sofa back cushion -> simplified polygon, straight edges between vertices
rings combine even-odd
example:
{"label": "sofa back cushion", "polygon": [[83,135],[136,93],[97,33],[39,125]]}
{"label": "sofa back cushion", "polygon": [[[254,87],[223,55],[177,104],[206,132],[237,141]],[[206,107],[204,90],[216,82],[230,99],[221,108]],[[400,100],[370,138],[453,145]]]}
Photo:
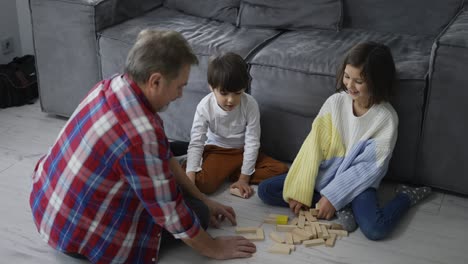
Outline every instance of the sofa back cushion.
{"label": "sofa back cushion", "polygon": [[343,0],[344,8],[344,15],[343,28],[356,28],[373,30],[383,32],[388,32],[412,34],[418,34],[436,36],[450,21],[461,8],[464,0],[370,0]]}
{"label": "sofa back cushion", "polygon": [[165,0],[164,5],[169,8],[177,10],[190,15],[228,22],[235,24],[237,17],[237,13],[239,9],[240,4],[240,0]]}
{"label": "sofa back cushion", "polygon": [[238,23],[239,26],[252,27],[259,27],[283,29],[298,29],[302,30],[313,29],[324,29],[339,30],[341,25],[342,11],[342,4],[341,0],[252,0],[242,0]]}

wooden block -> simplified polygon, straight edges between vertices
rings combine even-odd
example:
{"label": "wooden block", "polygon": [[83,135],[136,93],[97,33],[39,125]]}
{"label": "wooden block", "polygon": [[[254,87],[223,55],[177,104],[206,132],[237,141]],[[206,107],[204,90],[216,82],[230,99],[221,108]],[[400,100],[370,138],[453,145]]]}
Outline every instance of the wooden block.
{"label": "wooden block", "polygon": [[278,254],[284,254],[289,255],[291,252],[291,248],[287,245],[279,244],[275,244],[269,248],[268,251],[268,252]]}
{"label": "wooden block", "polygon": [[315,204],[315,209],[319,210],[320,208],[318,207],[320,207],[318,203]]}
{"label": "wooden block", "polygon": [[305,238],[294,233],[292,233],[293,240],[293,244],[295,245],[303,243],[301,242],[307,239],[305,239]]}
{"label": "wooden block", "polygon": [[327,226],[321,225],[320,226],[322,230],[322,238],[327,239],[330,237],[330,236],[326,227]]}
{"label": "wooden block", "polygon": [[291,251],[295,251],[296,249],[295,245],[287,245],[290,247]]}
{"label": "wooden block", "polygon": [[314,222],[313,227],[315,228],[316,232],[318,238],[322,238],[323,236],[322,230],[320,226],[317,222]]}
{"label": "wooden block", "polygon": [[285,242],[284,238],[277,233],[275,232],[270,232],[270,234],[269,235],[272,240],[278,243],[285,243]]}
{"label": "wooden block", "polygon": [[335,223],[331,223],[330,229],[339,230],[344,230],[343,226],[341,224]]}
{"label": "wooden block", "polygon": [[291,231],[295,228],[297,228],[297,226],[295,225],[277,225],[276,227],[276,231],[283,232],[287,232]]}
{"label": "wooden block", "polygon": [[310,212],[312,216],[317,216],[319,211],[320,210],[314,209],[310,209],[309,212]]}
{"label": "wooden block", "polygon": [[308,226],[304,229],[312,235],[311,239],[317,238],[317,234],[314,226]]}
{"label": "wooden block", "polygon": [[295,244],[294,243],[292,233],[289,233],[289,232],[285,234],[285,240],[286,244],[291,245]]}
{"label": "wooden block", "polygon": [[303,241],[303,245],[306,247],[321,245],[325,243],[325,240],[321,238],[317,238],[319,239],[315,239]]}
{"label": "wooden block", "polygon": [[312,215],[310,211],[306,211],[308,212],[305,212],[305,218],[308,220],[306,221],[313,222],[317,222],[317,218]]}
{"label": "wooden block", "polygon": [[303,238],[303,240],[308,240],[312,238],[312,234],[302,229],[297,228],[292,230],[293,236],[294,234]]}
{"label": "wooden block", "polygon": [[239,234],[244,233],[256,233],[256,232],[258,228],[259,227],[237,227],[235,231],[235,232]]}
{"label": "wooden block", "polygon": [[262,228],[257,228],[255,232],[256,233],[248,233],[244,235],[243,236],[247,239],[253,241],[263,241],[264,239],[264,233]]}
{"label": "wooden block", "polygon": [[300,217],[302,215],[303,216],[305,212],[304,210],[300,210],[299,215]]}
{"label": "wooden block", "polygon": [[286,215],[278,215],[276,218],[276,224],[279,224],[284,225],[288,224],[288,216]]}
{"label": "wooden block", "polygon": [[265,218],[263,222],[265,223],[272,224],[276,224],[276,218],[272,218],[269,217]]}
{"label": "wooden block", "polygon": [[324,226],[328,229],[331,227],[331,224],[326,222],[318,222],[319,225]]}
{"label": "wooden block", "polygon": [[327,231],[330,233],[328,234],[336,234],[338,236],[342,236],[342,237],[346,236],[347,238],[348,234],[348,231],[343,230],[339,230],[331,229]]}
{"label": "wooden block", "polygon": [[256,233],[258,240],[264,241],[263,240],[265,239],[264,234],[264,232],[262,228],[258,228],[256,232]]}
{"label": "wooden block", "polygon": [[298,220],[299,220],[296,216],[293,220],[292,218],[290,225],[297,225],[298,224]]}
{"label": "wooden block", "polygon": [[[303,215],[299,215],[299,218],[297,226],[302,229],[304,228],[305,222],[305,216]],[[302,210],[301,212],[303,212]]]}
{"label": "wooden block", "polygon": [[325,246],[330,247],[334,247],[337,235],[335,234],[331,234],[329,238],[326,240],[325,245]]}
{"label": "wooden block", "polygon": [[230,188],[230,192],[232,195],[240,197],[245,199],[247,198],[245,193],[243,196],[238,188]]}

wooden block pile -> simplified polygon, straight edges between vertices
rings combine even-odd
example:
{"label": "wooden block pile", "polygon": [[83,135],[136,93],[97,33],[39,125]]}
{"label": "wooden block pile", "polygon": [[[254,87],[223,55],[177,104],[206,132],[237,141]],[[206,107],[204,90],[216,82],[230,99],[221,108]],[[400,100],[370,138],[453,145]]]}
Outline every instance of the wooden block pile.
{"label": "wooden block pile", "polygon": [[[307,211],[301,211],[298,217],[291,220],[289,224],[278,224],[272,219],[278,219],[277,215],[269,215],[265,220],[266,223],[276,224],[276,232],[272,232],[268,235],[275,243],[268,251],[272,253],[283,254],[289,254],[295,250],[295,245],[303,245],[307,247],[322,245],[329,247],[333,247],[338,237],[348,236],[348,232],[344,230],[341,225],[335,223],[319,222],[316,217],[318,213],[318,209],[311,209]],[[284,235],[280,233],[281,231]]]}

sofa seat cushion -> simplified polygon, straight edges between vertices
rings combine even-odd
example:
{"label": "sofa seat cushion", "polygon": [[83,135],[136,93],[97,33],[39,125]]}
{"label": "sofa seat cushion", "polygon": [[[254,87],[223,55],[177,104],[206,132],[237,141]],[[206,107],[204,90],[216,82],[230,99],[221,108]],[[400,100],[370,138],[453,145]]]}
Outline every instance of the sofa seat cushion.
{"label": "sofa seat cushion", "polygon": [[218,20],[228,22],[235,24],[237,19],[237,15],[239,8],[240,4],[240,0],[199,0],[195,1],[191,0],[166,0],[164,4],[166,7],[177,10],[190,15]]}
{"label": "sofa seat cushion", "polygon": [[425,78],[429,68],[429,60],[433,38],[424,36],[414,36],[375,32],[360,30],[345,29],[339,32],[328,31],[324,30],[288,32],[280,36],[259,52],[252,60],[252,64],[271,66],[314,74],[335,76],[338,65],[340,65],[345,55],[350,48],[359,43],[370,40],[383,43],[387,45],[391,48],[397,69],[399,79],[416,79],[421,80]]}
{"label": "sofa seat cushion", "polygon": [[210,92],[207,82],[207,67],[210,56],[217,53],[229,51],[237,53],[246,58],[257,48],[279,33],[279,31],[268,29],[254,29],[238,28],[231,24],[185,14],[175,10],[161,7],[144,15],[99,32],[99,50],[101,62],[102,74],[104,78],[123,71],[127,54],[140,31],[146,28],[173,30],[180,32],[188,41],[199,60],[199,65],[193,66],[189,77],[188,84],[184,89],[184,96],[172,103],[168,110],[161,114],[165,124],[166,134],[170,139],[188,141],[190,140],[190,131],[196,106],[203,96]]}

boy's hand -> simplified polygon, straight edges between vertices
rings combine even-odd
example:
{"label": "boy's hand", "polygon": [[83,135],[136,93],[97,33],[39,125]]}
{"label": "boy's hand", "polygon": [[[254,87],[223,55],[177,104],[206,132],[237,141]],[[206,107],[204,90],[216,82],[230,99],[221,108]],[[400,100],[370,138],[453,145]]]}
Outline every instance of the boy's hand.
{"label": "boy's hand", "polygon": [[186,173],[188,178],[189,178],[191,182],[195,184],[195,177],[196,173],[194,172],[188,172]]}
{"label": "boy's hand", "polygon": [[307,209],[308,207],[300,202],[297,201],[292,199],[289,199],[289,206],[292,212],[298,215],[301,209]]}
{"label": "boy's hand", "polygon": [[238,188],[244,198],[250,198],[253,194],[253,190],[250,186],[249,184],[250,176],[243,174],[242,173],[237,182],[233,183],[230,187],[231,188]]}
{"label": "boy's hand", "polygon": [[317,216],[317,218],[321,219],[325,219],[330,220],[335,214],[336,210],[335,208],[325,196],[322,196],[318,203],[319,205],[319,212]]}

